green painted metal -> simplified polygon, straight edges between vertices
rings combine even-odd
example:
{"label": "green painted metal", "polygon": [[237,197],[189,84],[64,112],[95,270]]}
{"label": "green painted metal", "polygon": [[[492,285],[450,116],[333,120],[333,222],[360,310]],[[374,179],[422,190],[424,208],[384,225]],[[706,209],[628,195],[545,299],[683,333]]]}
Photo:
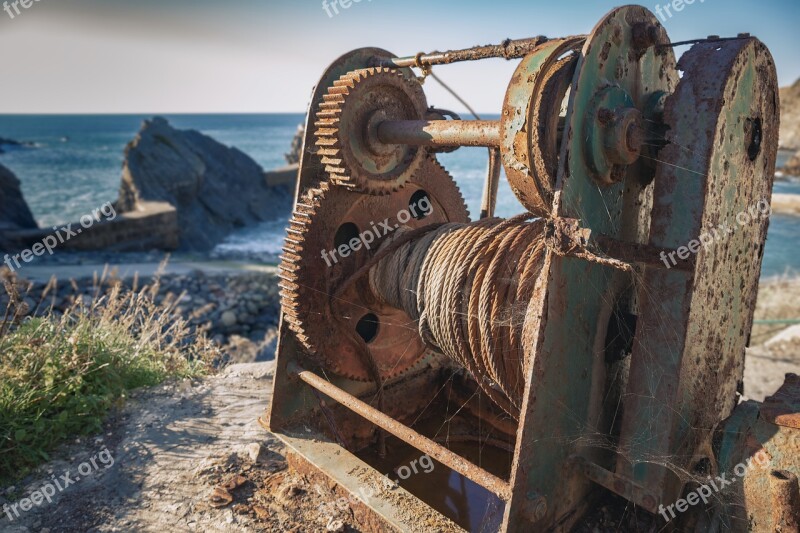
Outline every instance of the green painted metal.
{"label": "green painted metal", "polygon": [[[590,104],[588,114],[590,118],[587,122],[587,128],[584,146],[584,157],[592,173],[591,177],[605,183],[612,183],[618,181],[615,176],[615,172],[624,172],[625,166],[616,164],[612,159],[610,153],[613,149],[621,146],[627,141],[624,137],[625,132],[618,127],[616,116],[622,112],[628,110],[638,112],[631,98],[624,89],[616,86],[609,86],[596,93],[594,98]],[[619,178],[625,176],[621,174]]]}
{"label": "green painted metal", "polygon": [[730,222],[736,229],[714,245],[699,250],[694,273],[683,273],[662,269],[647,269],[640,290],[641,307],[625,403],[617,473],[628,470],[634,481],[645,486],[666,506],[679,498],[686,481],[685,472],[691,472],[704,461],[714,462],[712,443],[714,427],[733,410],[743,375],[745,346],[751,327],[767,225],[766,217],[739,226],[735,217],[770,196],[774,166],[775,131],[764,132],[763,149],[754,160],[749,160],[745,144],[745,123],[753,117],[760,117],[764,124],[776,124],[774,67],[765,48],[755,38],[697,45],[683,56],[681,65],[686,72],[674,95],[668,99],[665,120],[672,128],[660,157],[671,164],[660,165],[655,180],[655,195],[650,244],[667,248],[684,247],[708,229]]}
{"label": "green painted metal", "polygon": [[[574,258],[553,256],[549,258],[546,294],[541,309],[529,309],[528,314],[537,318],[531,328],[538,331],[526,339],[532,361],[524,402],[526,407],[517,444],[517,462],[513,480],[514,493],[506,511],[509,531],[523,531],[531,494],[545,498],[548,504],[544,523],[558,523],[565,531],[587,506],[591,484],[579,469],[574,468],[570,457],[577,453],[609,469],[612,464],[602,461],[608,441],[603,428],[598,427],[605,380],[603,354],[603,344],[610,313],[627,282],[621,274],[607,267]],[[637,179],[637,165],[629,166],[624,182],[601,187],[594,179],[584,148],[588,132],[593,126],[592,103],[597,93],[613,86],[625,92],[639,110],[659,91],[671,92],[677,79],[674,57],[670,48],[658,53],[650,46],[638,59],[632,55],[634,23],[645,23],[656,28],[657,43],[668,43],[668,37],[654,16],[643,7],[631,6],[614,10],[597,25],[584,46],[571,89],[567,129],[564,136],[554,215],[579,219],[583,227],[618,239],[640,242],[646,231],[642,213],[648,211],[649,203],[641,200],[642,188]]]}
{"label": "green painted metal", "polygon": [[555,63],[568,51],[576,49],[583,41],[584,37],[575,37],[567,39],[555,39],[540,45],[532,52],[523,58],[517,67],[506,92],[503,105],[503,115],[501,119],[501,158],[512,190],[523,205],[540,209],[543,204],[549,207],[551,200],[536,180],[547,179],[543,176],[538,176],[533,159],[534,141],[534,134],[538,128],[545,128],[536,122],[534,98],[542,93],[548,80],[548,76]]}
{"label": "green painted metal", "polygon": [[[772,499],[771,474],[775,471],[789,471],[800,477],[800,429],[775,425],[765,420],[759,402],[749,401],[738,405],[733,414],[722,425],[716,437],[719,443],[715,450],[718,463],[714,476],[724,474],[731,482],[713,501],[713,511],[708,528],[714,528],[718,531],[744,532],[749,531],[774,531],[772,520],[774,505]],[[698,479],[698,483],[708,483],[708,479]],[[746,470],[739,465],[747,465]]]}

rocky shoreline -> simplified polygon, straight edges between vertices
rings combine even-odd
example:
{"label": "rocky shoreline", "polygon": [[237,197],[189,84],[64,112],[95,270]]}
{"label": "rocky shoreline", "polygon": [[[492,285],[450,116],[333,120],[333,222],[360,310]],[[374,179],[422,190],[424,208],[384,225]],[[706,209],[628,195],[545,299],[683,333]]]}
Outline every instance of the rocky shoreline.
{"label": "rocky shoreline", "polygon": [[[225,362],[250,362],[271,360],[274,356],[279,312],[279,300],[276,276],[272,273],[260,272],[224,273],[217,274],[196,270],[186,274],[165,274],[157,277],[158,283],[154,285],[155,280],[137,278],[121,279],[109,276],[105,279],[88,278],[59,280],[54,277],[50,282],[32,281],[5,273],[6,278],[12,279],[24,303],[21,310],[24,317],[44,316],[50,313],[57,317],[73,304],[88,306],[118,285],[128,290],[137,291],[146,286],[158,286],[152,300],[157,304],[172,306],[176,314],[182,316],[197,333],[202,332],[222,348],[226,356]],[[4,312],[10,301],[9,293],[4,289],[0,295],[0,312]]]}
{"label": "rocky shoreline", "polygon": [[[107,201],[115,216],[92,226],[73,221],[72,226],[87,228],[80,236],[60,243],[61,250],[139,252],[153,249],[208,253],[235,230],[290,215],[297,169],[281,169],[277,172],[266,172],[252,158],[236,148],[227,146],[195,130],[178,130],[160,116],[145,121],[136,136],[125,148],[118,198]],[[19,180],[11,170],[0,165],[0,251],[24,251],[53,233],[49,227],[39,228],[22,193]],[[0,139],[0,146],[24,146],[15,141]],[[291,152],[285,157],[289,163],[298,157]]]}

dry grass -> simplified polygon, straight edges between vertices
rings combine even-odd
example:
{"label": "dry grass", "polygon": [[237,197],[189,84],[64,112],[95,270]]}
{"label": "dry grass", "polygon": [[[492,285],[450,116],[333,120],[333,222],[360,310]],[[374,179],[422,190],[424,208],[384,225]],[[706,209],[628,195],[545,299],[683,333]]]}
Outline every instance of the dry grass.
{"label": "dry grass", "polygon": [[[23,300],[18,281],[6,275],[2,282],[11,300],[0,321],[0,483],[23,476],[39,463],[48,459],[48,452],[69,437],[99,431],[110,408],[125,397],[125,392],[136,387],[156,385],[170,378],[195,377],[209,372],[219,357],[218,349],[199,332],[192,331],[184,320],[174,312],[174,302],[160,305],[153,302],[159,286],[158,278],[140,290],[126,290],[119,284],[112,284],[107,292],[100,290],[106,280],[95,280],[98,288],[91,303],[78,299],[74,305],[60,316],[46,309],[41,317],[27,317],[29,310]],[[46,289],[39,304],[47,300]]]}

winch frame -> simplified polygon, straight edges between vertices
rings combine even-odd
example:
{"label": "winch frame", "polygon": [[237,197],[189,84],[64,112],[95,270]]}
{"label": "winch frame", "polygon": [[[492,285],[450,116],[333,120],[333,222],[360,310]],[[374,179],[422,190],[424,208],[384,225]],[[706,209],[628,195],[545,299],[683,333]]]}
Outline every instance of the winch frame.
{"label": "winch frame", "polygon": [[[453,366],[432,350],[408,371],[383,383],[387,400],[382,412],[370,403],[375,385],[327,373],[311,361],[282,316],[272,405],[264,424],[291,448],[295,465],[355,494],[363,479],[354,473],[378,473],[344,446],[368,441],[374,426],[390,433],[505,500],[502,531],[569,530],[595,502],[600,485],[654,514],[680,497],[691,477],[681,473],[719,472],[717,436],[735,407],[753,313],[768,218],[755,221],[725,247],[707,249],[668,265],[664,260],[711,225],[730,218],[772,194],[778,117],[774,66],[764,45],[750,36],[698,43],[677,66],[669,39],[655,16],[643,7],[629,6],[611,11],[590,34],[565,40],[569,45],[585,40],[575,64],[552,197],[544,215],[549,218],[548,250],[544,269],[527,310],[523,332],[528,372],[510,479],[505,480],[467,461],[402,422],[426,407],[431,389]],[[400,58],[380,48],[363,48],[344,55],[327,69],[313,93],[308,113],[296,197],[326,181],[327,171],[314,150],[315,113],[336,80],[360,68],[393,67],[412,77],[412,68],[490,57],[520,58],[566,51],[539,37],[493,46]],[[519,141],[500,121],[389,120],[375,126],[378,141],[411,146],[485,146],[499,149],[523,186],[525,177],[548,179],[519,153]],[[408,506],[430,516],[428,504],[399,488],[404,501],[377,497],[366,506],[380,522],[402,531],[428,527],[408,521]],[[617,321],[627,325],[625,358],[611,360],[607,334]],[[335,403],[346,408],[335,413],[351,433],[331,437],[324,423],[308,431],[311,420],[328,420]],[[516,79],[509,90],[517,109],[535,114],[517,84],[531,84],[529,79]],[[715,73],[707,79],[678,75],[679,65],[690,71],[701,61]],[[436,513],[438,530],[458,530],[456,525]],[[800,475],[797,459],[780,458],[786,469]],[[518,195],[527,207],[541,203],[539,197]],[[647,142],[648,131],[666,141],[655,147]],[[506,126],[519,135],[536,123]],[[715,303],[729,305],[733,311],[720,316]],[[697,405],[711,391],[712,405]],[[724,463],[737,454],[726,447]],[[553,66],[555,56],[539,63]],[[750,249],[754,258],[741,258]]]}

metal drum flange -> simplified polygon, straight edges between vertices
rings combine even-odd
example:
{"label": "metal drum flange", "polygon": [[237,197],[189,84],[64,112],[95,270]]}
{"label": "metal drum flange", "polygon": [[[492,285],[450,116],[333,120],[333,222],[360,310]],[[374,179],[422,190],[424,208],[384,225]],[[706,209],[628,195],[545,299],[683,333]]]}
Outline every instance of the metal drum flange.
{"label": "metal drum flange", "polygon": [[585,39],[577,37],[546,42],[524,58],[516,69],[505,95],[504,112],[501,118],[501,157],[511,189],[523,205],[530,211],[536,213],[550,213],[558,163],[559,121],[561,106],[572,79],[578,57],[568,53],[579,48]]}
{"label": "metal drum flange", "polygon": [[421,168],[402,189],[381,196],[364,194],[326,183],[308,191],[298,202],[290,222],[280,268],[281,303],[285,319],[309,356],[327,370],[337,375],[359,381],[372,380],[360,351],[365,346],[377,366],[382,379],[390,379],[407,370],[422,358],[427,349],[411,319],[402,311],[380,304],[372,294],[367,275],[352,284],[338,296],[333,296],[339,287],[371,258],[385,238],[401,227],[413,229],[444,222],[467,222],[469,218],[464,201],[457,186],[444,168],[434,158],[426,158]]}
{"label": "metal drum flange", "polygon": [[590,103],[588,113],[589,119],[586,124],[586,137],[584,145],[584,157],[595,178],[605,184],[621,182],[627,166],[633,164],[639,158],[644,142],[644,123],[642,115],[627,92],[618,86],[610,85],[597,92]]}
{"label": "metal drum flange", "polygon": [[427,101],[419,81],[403,71],[381,67],[356,70],[343,75],[329,87],[317,112],[315,125],[317,150],[331,183],[369,194],[387,194],[402,187],[422,165],[427,153],[426,147],[382,143],[377,138],[377,126],[385,120],[423,120],[427,111]]}
{"label": "metal drum flange", "polygon": [[556,202],[553,212],[557,216],[580,219],[582,225],[599,234],[639,243],[646,242],[652,199],[652,160],[655,156],[650,145],[659,143],[656,137],[663,134],[658,118],[662,96],[673,92],[679,80],[673,48],[665,30],[651,12],[641,6],[627,6],[613,10],[597,24],[583,46],[570,90],[567,117],[559,162]]}

